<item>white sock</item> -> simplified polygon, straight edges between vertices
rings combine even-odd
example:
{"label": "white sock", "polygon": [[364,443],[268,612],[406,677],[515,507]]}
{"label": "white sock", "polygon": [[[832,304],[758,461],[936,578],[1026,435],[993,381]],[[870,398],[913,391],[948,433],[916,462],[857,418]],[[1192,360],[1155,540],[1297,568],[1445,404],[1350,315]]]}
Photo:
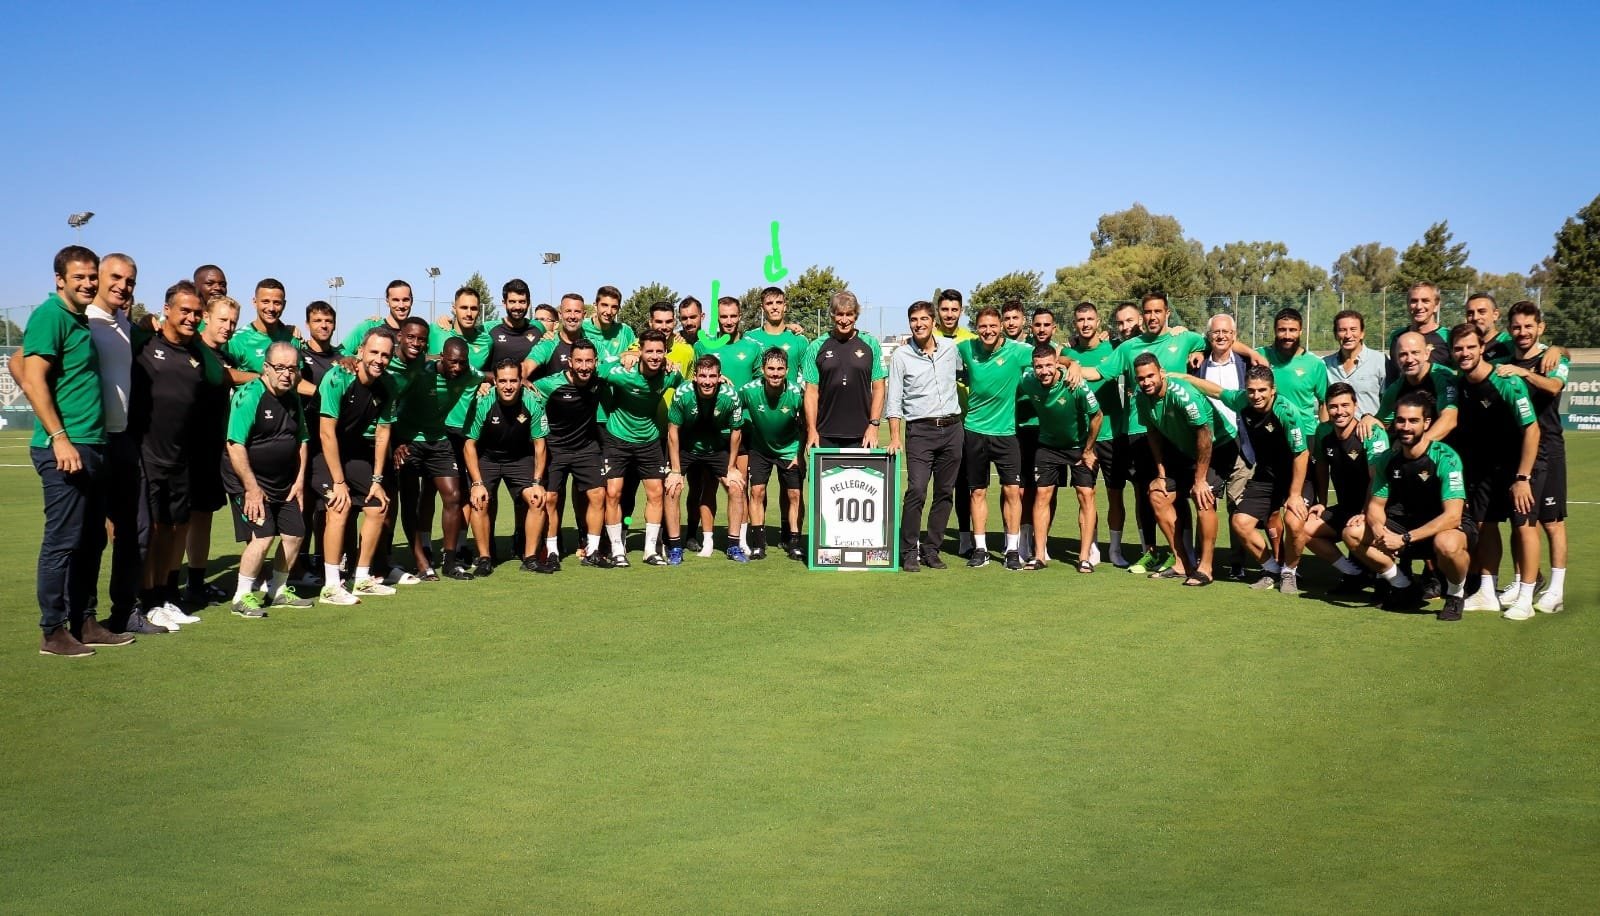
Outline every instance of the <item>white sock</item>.
{"label": "white sock", "polygon": [[586,555],[598,554],[601,536],[598,534],[587,534],[585,542],[585,549]]}
{"label": "white sock", "polygon": [[[1465,580],[1457,582],[1446,582],[1446,595],[1450,597],[1464,597]],[[1484,577],[1490,579],[1490,585],[1488,586],[1492,591],[1492,577]]]}
{"label": "white sock", "polygon": [[325,587],[336,588],[342,586],[340,566],[336,563],[324,563],[324,583]]}
{"label": "white sock", "polygon": [[644,544],[643,551],[646,556],[654,555],[658,552],[659,539],[661,527],[661,523],[646,523],[645,528]]}
{"label": "white sock", "polygon": [[621,556],[626,554],[626,542],[624,534],[624,528],[622,523],[605,525],[606,533],[610,540],[614,556]]}
{"label": "white sock", "polygon": [[976,533],[972,536],[973,542],[973,549],[979,551],[987,552],[986,533]]}
{"label": "white sock", "polygon": [[1509,591],[1515,594],[1522,584],[1523,584],[1519,574],[1514,574],[1512,582],[1508,588]]}
{"label": "white sock", "polygon": [[237,578],[237,583],[236,590],[233,601],[238,602],[253,591],[256,579],[252,577],[247,577],[241,574]]}
{"label": "white sock", "polygon": [[1564,591],[1565,568],[1556,568],[1552,567],[1550,571],[1550,579],[1546,590],[1547,594],[1562,595]]}
{"label": "white sock", "polygon": [[1019,551],[1020,533],[1007,532],[1004,536],[1005,552],[1009,553]]}
{"label": "white sock", "polygon": [[1271,575],[1277,575],[1281,573],[1283,569],[1282,565],[1277,560],[1269,558],[1262,563],[1262,569],[1264,573]]}
{"label": "white sock", "polygon": [[288,580],[288,572],[274,571],[267,589],[267,594],[269,598],[275,598],[287,584]]}
{"label": "white sock", "polygon": [[1482,574],[1480,577],[1480,590],[1492,594],[1496,591],[1495,584],[1495,577],[1491,574]]}
{"label": "white sock", "polygon": [[357,566],[354,577],[354,581],[357,582],[370,578],[370,567],[366,566]]}
{"label": "white sock", "polygon": [[738,538],[738,546],[748,553],[749,549],[748,544],[748,523],[741,523]]}
{"label": "white sock", "polygon": [[559,553],[559,536],[552,536],[545,538],[545,545],[546,553],[551,556],[557,556]]}
{"label": "white sock", "polygon": [[1518,592],[1514,602],[1531,602],[1534,593],[1535,583],[1520,583],[1518,587]]}
{"label": "white sock", "polygon": [[1345,575],[1360,575],[1362,571],[1362,567],[1357,563],[1348,557],[1341,557],[1334,565],[1334,569]]}
{"label": "white sock", "polygon": [[710,530],[702,531],[702,544],[701,549],[697,554],[701,557],[711,557],[715,552],[715,541],[714,532]]}
{"label": "white sock", "polygon": [[1398,564],[1394,564],[1381,572],[1380,577],[1397,589],[1403,589],[1407,588],[1411,585],[1411,581],[1401,570]]}

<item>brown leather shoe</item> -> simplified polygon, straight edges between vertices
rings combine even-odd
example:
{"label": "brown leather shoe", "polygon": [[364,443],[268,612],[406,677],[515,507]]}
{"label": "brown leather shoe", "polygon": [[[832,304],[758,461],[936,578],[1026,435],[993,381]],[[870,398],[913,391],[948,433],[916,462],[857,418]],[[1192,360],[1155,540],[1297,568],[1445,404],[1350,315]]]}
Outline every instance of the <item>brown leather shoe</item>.
{"label": "brown leather shoe", "polygon": [[135,637],[130,633],[116,633],[103,626],[93,617],[85,617],[79,638],[84,645],[94,647],[113,647],[126,645],[135,642]]}
{"label": "brown leather shoe", "polygon": [[43,636],[40,647],[40,654],[70,658],[81,658],[94,655],[95,651],[73,637],[68,628],[64,626],[58,628],[50,634]]}

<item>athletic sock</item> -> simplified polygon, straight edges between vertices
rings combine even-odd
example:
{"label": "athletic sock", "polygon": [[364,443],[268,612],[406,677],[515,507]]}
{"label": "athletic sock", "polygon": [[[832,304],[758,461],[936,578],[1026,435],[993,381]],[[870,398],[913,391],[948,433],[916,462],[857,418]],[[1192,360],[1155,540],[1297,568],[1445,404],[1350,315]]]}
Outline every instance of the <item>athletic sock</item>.
{"label": "athletic sock", "polygon": [[559,536],[552,536],[545,539],[545,550],[548,556],[554,557],[559,555]]}
{"label": "athletic sock", "polygon": [[1122,530],[1108,530],[1109,538],[1108,559],[1115,565],[1125,565],[1126,560],[1122,552]]}
{"label": "athletic sock", "polygon": [[626,542],[623,532],[624,528],[622,523],[605,525],[605,531],[611,542],[611,548],[614,556],[621,556],[626,554]]}
{"label": "athletic sock", "polygon": [[341,587],[342,583],[341,578],[341,571],[339,565],[335,563],[324,563],[324,583],[325,587],[336,588]]}
{"label": "athletic sock", "polygon": [[162,594],[160,588],[141,588],[139,594],[140,605],[147,611],[151,611],[160,606],[163,602]]}
{"label": "athletic sock", "polygon": [[1284,567],[1276,560],[1270,558],[1262,563],[1262,569],[1264,573],[1271,575],[1280,575]]}
{"label": "athletic sock", "polygon": [[1362,567],[1354,561],[1348,557],[1340,557],[1340,559],[1333,564],[1335,569],[1342,574],[1351,576],[1360,575],[1362,571]]}
{"label": "athletic sock", "polygon": [[669,550],[677,549],[681,550],[683,547],[683,538],[681,535],[676,537],[670,536],[666,538],[666,543]]}
{"label": "athletic sock", "polygon": [[704,557],[710,557],[714,555],[715,551],[715,543],[714,530],[701,531],[701,548],[697,555]]}
{"label": "athletic sock", "polygon": [[[1454,582],[1446,582],[1445,590],[1448,597],[1464,597],[1465,580]],[[1485,577],[1490,578],[1491,583],[1488,587],[1492,590],[1492,577]]]}
{"label": "athletic sock", "polygon": [[274,571],[267,588],[267,595],[269,599],[275,599],[287,584],[288,580],[288,572]]}
{"label": "athletic sock", "polygon": [[247,577],[241,574],[237,578],[236,590],[233,599],[235,603],[240,601],[254,590],[256,579],[252,577]]}
{"label": "athletic sock", "polygon": [[180,585],[179,573],[176,569],[168,573],[165,583],[165,587],[170,597],[174,599],[177,598]]}
{"label": "athletic sock", "polygon": [[353,579],[356,584],[371,577],[370,567],[357,565]]}
{"label": "athletic sock", "polygon": [[1564,581],[1566,572],[1566,568],[1556,568],[1552,567],[1550,571],[1550,579],[1546,591],[1548,594],[1561,595],[1564,593]]}
{"label": "athletic sock", "polygon": [[1010,553],[1019,551],[1020,538],[1021,538],[1020,532],[1015,533],[1007,532],[1004,536],[1005,552]]}
{"label": "athletic sock", "polygon": [[[766,530],[765,525],[759,525],[750,531],[749,540],[750,545],[754,548],[764,549],[767,545],[766,540]],[[785,543],[781,539],[779,543]]]}
{"label": "athletic sock", "polygon": [[987,552],[986,533],[976,533],[972,535],[973,549],[980,552]]}
{"label": "athletic sock", "polygon": [[189,567],[187,571],[188,588],[197,590],[205,587],[205,580],[206,570],[203,568]]}
{"label": "athletic sock", "polygon": [[585,541],[585,551],[586,555],[599,553],[601,536],[597,533],[595,534],[587,534]]}
{"label": "athletic sock", "polygon": [[643,552],[647,556],[656,554],[658,547],[661,527],[661,523],[650,523],[646,522],[645,529]]}
{"label": "athletic sock", "polygon": [[1406,589],[1411,585],[1411,581],[1401,570],[1397,563],[1380,572],[1380,577],[1396,589]]}
{"label": "athletic sock", "polygon": [[1495,576],[1491,574],[1480,574],[1480,590],[1492,594],[1496,592]]}
{"label": "athletic sock", "polygon": [[742,523],[739,530],[738,540],[738,544],[741,549],[748,553],[750,549],[749,542],[749,528],[748,523]]}
{"label": "athletic sock", "polygon": [[1518,591],[1515,602],[1532,601],[1535,585],[1534,583],[1520,583],[1518,586]]}

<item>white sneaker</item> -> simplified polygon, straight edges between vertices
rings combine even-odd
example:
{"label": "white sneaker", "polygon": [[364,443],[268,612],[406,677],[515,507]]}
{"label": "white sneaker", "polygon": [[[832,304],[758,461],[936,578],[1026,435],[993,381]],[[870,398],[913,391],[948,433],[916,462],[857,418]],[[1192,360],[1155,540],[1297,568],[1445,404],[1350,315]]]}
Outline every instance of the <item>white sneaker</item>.
{"label": "white sneaker", "polygon": [[1463,609],[1467,611],[1486,611],[1499,612],[1503,609],[1495,592],[1489,589],[1481,588],[1465,599]]}
{"label": "white sneaker", "polygon": [[161,607],[168,612],[168,616],[177,623],[185,625],[199,623],[203,619],[198,616],[186,613],[178,606],[170,602],[166,602]]}
{"label": "white sneaker", "polygon": [[1546,590],[1533,604],[1534,610],[1544,613],[1556,613],[1563,610],[1564,604],[1563,595],[1559,593],[1552,594],[1551,590]]}
{"label": "white sneaker", "polygon": [[704,543],[700,551],[698,551],[697,556],[701,558],[710,558],[714,556],[715,551],[709,540]]}
{"label": "white sneaker", "polygon": [[1532,619],[1535,615],[1531,597],[1517,601],[1505,610],[1502,616],[1506,619],[1518,621]]}
{"label": "white sneaker", "polygon": [[361,600],[351,593],[340,584],[322,588],[319,597],[320,603],[324,604],[345,606],[359,604]]}
{"label": "white sneaker", "polygon": [[[393,567],[383,579],[383,584],[391,586],[407,586],[420,584],[422,580],[417,576],[397,567]],[[380,591],[373,594],[385,594]]]}
{"label": "white sneaker", "polygon": [[147,612],[145,616],[148,621],[154,624],[174,631],[180,629],[180,625],[168,610],[168,605],[161,605]]}
{"label": "white sneaker", "polygon": [[388,596],[396,595],[396,589],[369,577],[355,582],[353,588],[349,590],[355,597]]}
{"label": "white sneaker", "polygon": [[1102,556],[1098,544],[1092,545],[1087,559],[1090,564],[1096,566],[1101,565],[1102,561]]}
{"label": "white sneaker", "polygon": [[[1521,587],[1521,583],[1513,581],[1513,583],[1501,591],[1498,596],[1500,603],[1504,606],[1508,606],[1515,603]],[[1542,576],[1535,584],[1535,592],[1542,583]]]}

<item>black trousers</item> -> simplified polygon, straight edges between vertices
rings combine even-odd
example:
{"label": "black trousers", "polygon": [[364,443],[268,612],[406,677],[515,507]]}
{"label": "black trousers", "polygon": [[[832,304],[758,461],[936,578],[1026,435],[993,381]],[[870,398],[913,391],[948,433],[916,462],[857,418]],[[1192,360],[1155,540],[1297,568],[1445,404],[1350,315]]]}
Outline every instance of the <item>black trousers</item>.
{"label": "black trousers", "polygon": [[[109,589],[111,601],[110,626],[119,631],[126,626],[137,599],[148,549],[150,522],[138,442],[130,432],[109,433],[107,448],[107,515],[114,528]],[[93,560],[96,581],[99,574],[100,556],[96,555]]]}
{"label": "black trousers", "polygon": [[[919,545],[935,551],[941,546],[953,502],[953,495],[962,461],[964,434],[960,419],[956,418],[946,426],[939,427],[932,421],[908,421],[906,425],[904,458],[907,470],[907,488],[903,500],[900,537],[901,557],[914,556]],[[922,527],[922,514],[925,503],[929,506],[925,536]],[[931,479],[933,486],[931,503],[926,493]]]}

